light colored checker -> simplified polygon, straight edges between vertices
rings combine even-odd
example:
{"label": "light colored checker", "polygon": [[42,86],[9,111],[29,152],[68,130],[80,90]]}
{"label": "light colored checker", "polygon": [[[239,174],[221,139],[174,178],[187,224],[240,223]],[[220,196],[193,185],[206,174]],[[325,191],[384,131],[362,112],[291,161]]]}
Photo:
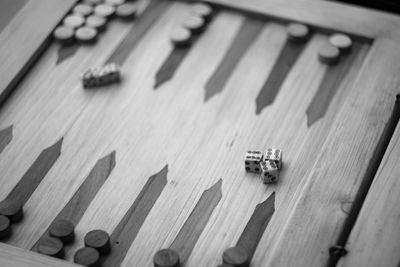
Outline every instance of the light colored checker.
{"label": "light colored checker", "polygon": [[107,21],[106,18],[100,16],[92,15],[86,18],[86,26],[94,28],[98,31],[101,32],[105,30]]}
{"label": "light colored checker", "polygon": [[121,5],[116,8],[116,16],[123,19],[128,20],[132,20],[135,18],[138,11],[138,6],[134,3],[126,3]]}
{"label": "light colored checker", "polygon": [[290,23],[287,27],[287,33],[290,41],[297,42],[303,42],[307,40],[309,36],[310,32],[310,31],[309,27],[303,24],[295,23]]}
{"label": "light colored checker", "polygon": [[56,28],[53,33],[53,36],[55,40],[63,44],[66,44],[73,43],[74,39],[74,30],[70,27],[66,27],[68,26],[61,25]]}
{"label": "light colored checker", "polygon": [[86,17],[93,13],[93,8],[90,4],[86,4],[82,3],[81,4],[77,4],[73,9],[73,13]]}
{"label": "light colored checker", "polygon": [[201,32],[204,28],[205,26],[205,21],[203,17],[194,15],[193,14],[188,16],[183,20],[183,26],[188,29],[193,33],[197,34]]}
{"label": "light colored checker", "polygon": [[100,16],[107,18],[111,18],[115,13],[115,8],[113,5],[105,4],[99,4],[101,5],[97,5],[94,9],[94,13],[95,15]]}
{"label": "light colored checker", "polygon": [[97,30],[91,27],[85,26],[77,29],[75,33],[75,37],[77,40],[78,41],[82,43],[93,43],[96,41],[97,37]]}
{"label": "light colored checker", "polygon": [[330,36],[329,41],[331,44],[337,48],[342,52],[346,53],[350,51],[352,47],[353,43],[350,37],[347,35],[339,33],[337,33]]}
{"label": "light colored checker", "polygon": [[125,0],[105,0],[105,4],[106,3],[110,5],[112,5],[116,7],[125,3],[127,1]]}
{"label": "light colored checker", "polygon": [[191,32],[187,29],[183,27],[177,27],[173,29],[171,33],[171,42],[176,46],[186,46],[190,44],[191,40]]}
{"label": "light colored checker", "polygon": [[191,9],[192,14],[203,17],[206,20],[204,21],[209,21],[211,18],[213,14],[213,9],[209,4],[203,3],[197,3],[192,6],[192,11]]}
{"label": "light colored checker", "polygon": [[63,21],[63,23],[64,25],[73,29],[75,29],[81,27],[85,22],[85,20],[83,16],[79,14],[73,14],[66,16]]}
{"label": "light colored checker", "polygon": [[326,43],[321,46],[318,53],[318,57],[320,61],[321,62],[326,64],[331,65],[338,63],[340,55],[340,52],[338,48],[329,43]]}

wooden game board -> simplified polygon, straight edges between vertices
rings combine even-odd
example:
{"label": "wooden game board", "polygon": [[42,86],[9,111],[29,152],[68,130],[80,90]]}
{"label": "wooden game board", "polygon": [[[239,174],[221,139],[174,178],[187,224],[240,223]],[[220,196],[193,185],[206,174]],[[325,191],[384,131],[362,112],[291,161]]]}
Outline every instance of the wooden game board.
{"label": "wooden game board", "polygon": [[[74,252],[83,245],[82,237],[92,229],[103,229],[111,234],[113,251],[103,262],[103,266],[152,266],[152,257],[157,250],[170,247],[178,251],[185,266],[217,266],[224,250],[238,244],[246,248],[252,259],[251,266],[395,266],[399,263],[399,210],[396,206],[400,195],[399,172],[399,129],[395,130],[399,115],[400,59],[400,18],[385,13],[323,1],[301,0],[212,0],[218,11],[206,30],[188,50],[176,52],[169,40],[170,30],[189,12],[191,3],[179,1],[141,0],[142,12],[133,24],[114,20],[95,46],[80,45],[66,49],[50,40],[51,32],[76,1],[70,0],[28,0],[0,31],[0,99],[2,103],[0,115],[0,200],[13,195],[24,203],[24,220],[13,227],[13,236],[0,246],[0,266],[75,266],[71,261]],[[273,185],[263,185],[257,176],[244,172],[243,157],[247,149],[262,149],[269,146],[283,149],[284,163],[279,182]],[[67,218],[76,224],[76,242],[66,248],[66,260],[53,259],[34,252],[35,244],[46,232],[49,225],[57,218]],[[122,65],[123,83],[94,90],[82,89],[80,74],[85,68],[115,61]],[[355,40],[353,51],[335,66],[322,65],[317,59],[318,48],[332,32],[345,32]],[[314,29],[310,40],[302,47],[294,49],[287,44],[285,26],[292,20],[307,24]],[[348,253],[341,256],[342,251],[329,252],[332,246],[344,247]]]}

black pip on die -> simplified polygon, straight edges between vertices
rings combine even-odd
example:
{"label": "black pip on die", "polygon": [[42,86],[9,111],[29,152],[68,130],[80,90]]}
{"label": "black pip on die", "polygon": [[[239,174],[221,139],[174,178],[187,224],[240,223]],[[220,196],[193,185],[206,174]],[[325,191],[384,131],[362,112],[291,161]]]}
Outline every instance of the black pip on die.
{"label": "black pip on die", "polygon": [[279,177],[279,170],[275,162],[271,160],[263,160],[260,165],[261,167],[261,179],[265,185],[266,184],[273,183],[277,181]]}
{"label": "black pip on die", "polygon": [[268,148],[265,153],[263,159],[265,161],[271,160],[275,162],[279,170],[281,169],[282,165],[282,152],[280,149]]}
{"label": "black pip on die", "polygon": [[247,151],[245,158],[245,167],[246,171],[257,173],[260,173],[260,163],[262,160],[262,153],[259,151]]}

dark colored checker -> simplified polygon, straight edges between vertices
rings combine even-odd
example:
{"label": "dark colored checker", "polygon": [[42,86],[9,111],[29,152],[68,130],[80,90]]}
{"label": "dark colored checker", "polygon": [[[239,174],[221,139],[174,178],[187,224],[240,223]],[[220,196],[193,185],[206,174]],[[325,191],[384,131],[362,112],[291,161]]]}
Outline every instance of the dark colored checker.
{"label": "dark colored checker", "polygon": [[250,46],[259,35],[263,28],[265,24],[265,22],[261,20],[247,17],[243,23],[232,43],[216,70],[207,82],[206,86],[205,101],[206,101],[223,90],[225,85],[233,71],[237,65],[244,54]]}
{"label": "dark colored checker", "polygon": [[190,255],[201,234],[206,226],[214,210],[218,204],[222,197],[221,186],[222,188],[222,179],[219,179],[212,187],[204,191],[198,202],[181,229],[173,242],[169,248],[176,251],[179,253],[182,265],[186,262]]}
{"label": "dark colored checker", "polygon": [[[108,155],[98,160],[88,176],[78,189],[70,200],[66,205],[60,212],[56,217],[53,222],[63,220],[67,220],[76,226],[79,222],[86,210],[97,193],[109,176],[114,168],[116,163],[115,160],[115,151]],[[31,249],[36,249],[37,243],[44,238],[48,237],[49,230],[48,228],[39,240]]]}
{"label": "dark colored checker", "polygon": [[345,78],[348,72],[349,72],[359,53],[366,45],[356,41],[354,41],[352,52],[348,54],[342,54],[339,61],[336,65],[332,65],[328,66],[325,74],[322,80],[318,89],[306,111],[307,119],[307,126],[311,127],[315,122],[324,117],[328,109],[330,104],[339,88],[342,82]]}
{"label": "dark colored checker", "polygon": [[151,176],[146,183],[132,205],[128,210],[111,235],[111,253],[106,257],[102,259],[102,267],[111,267],[120,266],[126,255],[126,254],[144,222],[167,183],[168,164],[161,171]]}
{"label": "dark colored checker", "polygon": [[285,79],[300,55],[306,46],[306,42],[292,41],[292,37],[288,36],[282,49],[267,79],[259,93],[256,99],[256,115],[260,114],[264,108],[272,104],[276,97],[282,84]]}
{"label": "dark colored checker", "polygon": [[60,140],[50,147],[43,150],[34,162],[14,188],[12,190],[7,197],[7,199],[15,200],[24,205],[31,196],[53,165],[58,158],[61,152],[63,137]]}
{"label": "dark colored checker", "polygon": [[168,7],[170,3],[167,1],[152,0],[145,9],[139,16],[136,21],[135,24],[123,40],[110,56],[107,61],[107,63],[115,63],[119,65],[122,65],[132,51],[143,37],[148,31],[156,22],[158,19]]}
{"label": "dark colored checker", "polygon": [[0,133],[0,155],[4,149],[11,141],[13,137],[13,125],[10,126],[6,128],[1,130]]}
{"label": "dark colored checker", "polygon": [[236,246],[246,250],[250,263],[259,242],[275,210],[275,191],[263,202],[257,205],[252,215],[240,237],[236,245]]}

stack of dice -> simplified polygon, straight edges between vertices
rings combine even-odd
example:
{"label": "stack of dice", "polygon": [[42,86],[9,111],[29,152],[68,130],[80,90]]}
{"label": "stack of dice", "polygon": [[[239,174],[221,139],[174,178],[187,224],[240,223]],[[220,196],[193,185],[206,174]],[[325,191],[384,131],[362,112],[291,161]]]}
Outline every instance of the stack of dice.
{"label": "stack of dice", "polygon": [[263,155],[260,151],[247,151],[245,158],[245,170],[250,172],[257,173],[261,175],[261,179],[265,184],[274,183],[279,179],[279,172],[282,166],[282,152],[280,149],[268,148]]}
{"label": "stack of dice", "polygon": [[82,76],[82,81],[83,85],[85,88],[89,88],[106,85],[120,82],[121,77],[120,76],[120,67],[114,63],[110,63],[102,67],[96,67],[90,68],[85,71]]}

